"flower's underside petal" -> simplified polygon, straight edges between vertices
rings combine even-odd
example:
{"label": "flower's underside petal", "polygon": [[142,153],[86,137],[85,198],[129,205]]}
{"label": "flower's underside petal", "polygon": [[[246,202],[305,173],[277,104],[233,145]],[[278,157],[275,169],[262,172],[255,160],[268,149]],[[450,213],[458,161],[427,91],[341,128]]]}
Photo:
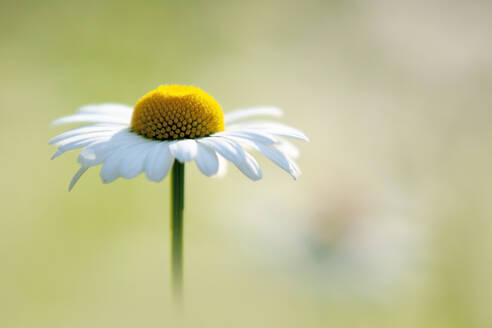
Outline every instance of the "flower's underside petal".
{"label": "flower's underside petal", "polygon": [[238,143],[233,140],[228,139],[224,137],[206,137],[208,138],[199,139],[198,143],[203,143],[216,151],[222,156],[233,163],[237,168],[252,180],[257,180],[261,179],[262,175],[259,165],[253,157],[245,151]]}
{"label": "flower's underside petal", "polygon": [[145,141],[145,139],[125,129],[125,130],[120,131],[111,136],[111,138],[95,142],[82,150],[79,155],[78,160],[82,165],[91,166],[97,165],[101,163],[114,151],[121,147],[125,146],[129,146],[135,144],[140,143]]}
{"label": "flower's underside petal", "polygon": [[197,154],[198,149],[196,141],[192,139],[184,139],[186,140],[181,140],[173,142],[168,146],[172,155],[181,162],[184,163],[193,160]]}
{"label": "flower's underside petal", "polygon": [[163,141],[165,142],[155,142],[148,154],[145,160],[145,173],[148,179],[152,181],[158,182],[165,178],[172,166],[175,158],[171,155],[169,148],[169,142]]}
{"label": "flower's underside petal", "polygon": [[120,163],[119,170],[120,175],[124,178],[129,179],[133,178],[139,175],[143,171],[144,167],[145,160],[150,149],[153,143],[149,142],[140,143],[128,148]]}
{"label": "flower's underside petal", "polygon": [[117,179],[119,176],[118,166],[123,155],[123,147],[113,152],[110,156],[109,154],[108,158],[104,162],[100,171],[100,176],[104,183],[109,183]]}
{"label": "flower's underside petal", "polygon": [[261,106],[257,107],[247,108],[242,109],[238,109],[225,114],[224,116],[225,124],[230,123],[247,118],[257,116],[270,116],[279,117],[283,114],[282,110],[276,107],[270,106]]}
{"label": "flower's underside petal", "polygon": [[218,158],[215,152],[211,150],[203,144],[197,142],[197,154],[195,158],[195,162],[200,171],[205,175],[209,177],[214,175],[218,172],[219,166]]}
{"label": "flower's underside petal", "polygon": [[126,157],[128,152],[132,151],[132,149],[136,147],[142,143],[134,143],[132,144],[125,145],[116,149],[105,159],[102,167],[100,173],[100,175],[104,183],[109,183],[117,179],[120,175],[120,166],[122,162]]}
{"label": "flower's underside petal", "polygon": [[169,142],[154,142],[151,149],[147,155],[145,162],[145,170],[147,178],[152,181],[158,182],[165,178],[173,164],[174,158],[171,154],[169,148]]}

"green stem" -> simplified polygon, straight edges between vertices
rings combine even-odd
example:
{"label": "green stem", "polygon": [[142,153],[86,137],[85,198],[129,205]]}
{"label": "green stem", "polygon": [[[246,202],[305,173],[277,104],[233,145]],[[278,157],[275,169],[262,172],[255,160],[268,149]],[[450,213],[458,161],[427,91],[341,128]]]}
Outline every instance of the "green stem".
{"label": "green stem", "polygon": [[182,296],[183,286],[183,221],[184,199],[184,177],[185,169],[184,164],[177,161],[176,160],[172,168],[171,181],[171,218],[170,222],[171,238],[171,277],[174,296],[176,300],[180,300]]}

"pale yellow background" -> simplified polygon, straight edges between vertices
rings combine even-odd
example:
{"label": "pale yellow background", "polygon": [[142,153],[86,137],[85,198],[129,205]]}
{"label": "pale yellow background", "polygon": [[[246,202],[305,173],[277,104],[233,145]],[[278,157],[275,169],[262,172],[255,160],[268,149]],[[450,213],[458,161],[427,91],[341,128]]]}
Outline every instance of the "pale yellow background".
{"label": "pale yellow background", "polygon": [[[492,218],[491,187],[492,147],[492,62],[491,3],[487,1],[173,1],[0,1],[0,324],[1,328],[148,327],[315,327],[407,328],[492,327]],[[74,112],[79,105],[109,101],[134,104],[143,94],[163,83],[195,84],[213,95],[225,110],[268,103],[285,109],[283,121],[305,131],[312,142],[299,145],[302,153],[298,163],[305,174],[296,182],[271,163],[261,159],[265,179],[252,183],[233,167],[224,180],[204,178],[193,164],[187,166],[185,245],[185,298],[183,312],[176,314],[169,295],[168,180],[156,185],[143,177],[102,185],[96,168],[89,171],[70,194],[67,185],[77,167],[75,151],[50,162],[54,148],[46,142],[64,128],[48,126],[51,120]]]}

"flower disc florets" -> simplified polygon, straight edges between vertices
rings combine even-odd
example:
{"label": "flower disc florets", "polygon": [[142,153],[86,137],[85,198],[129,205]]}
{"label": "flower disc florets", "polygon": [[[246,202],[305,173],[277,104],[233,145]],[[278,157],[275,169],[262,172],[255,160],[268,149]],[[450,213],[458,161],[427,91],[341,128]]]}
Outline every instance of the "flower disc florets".
{"label": "flower disc florets", "polygon": [[190,86],[169,85],[171,86],[160,86],[156,89],[148,93],[139,100],[135,106],[131,122],[131,130],[136,133],[148,138],[160,140],[189,139],[199,138],[207,136],[225,129],[223,113],[221,107],[213,97],[199,88]]}

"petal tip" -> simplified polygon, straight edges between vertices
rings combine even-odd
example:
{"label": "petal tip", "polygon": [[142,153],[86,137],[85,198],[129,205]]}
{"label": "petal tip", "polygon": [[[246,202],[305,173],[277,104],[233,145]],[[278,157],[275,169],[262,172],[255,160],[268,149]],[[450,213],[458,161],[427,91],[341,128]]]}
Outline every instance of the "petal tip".
{"label": "petal tip", "polygon": [[76,173],[72,179],[69,185],[68,189],[69,193],[73,188],[82,175],[87,171],[88,167],[86,167],[82,166]]}
{"label": "petal tip", "polygon": [[52,160],[58,157],[64,153],[62,152],[58,150],[59,151],[57,151],[52,155],[50,159]]}
{"label": "petal tip", "polygon": [[55,120],[51,122],[50,121],[50,126],[57,126],[63,124],[62,118],[59,118]]}

